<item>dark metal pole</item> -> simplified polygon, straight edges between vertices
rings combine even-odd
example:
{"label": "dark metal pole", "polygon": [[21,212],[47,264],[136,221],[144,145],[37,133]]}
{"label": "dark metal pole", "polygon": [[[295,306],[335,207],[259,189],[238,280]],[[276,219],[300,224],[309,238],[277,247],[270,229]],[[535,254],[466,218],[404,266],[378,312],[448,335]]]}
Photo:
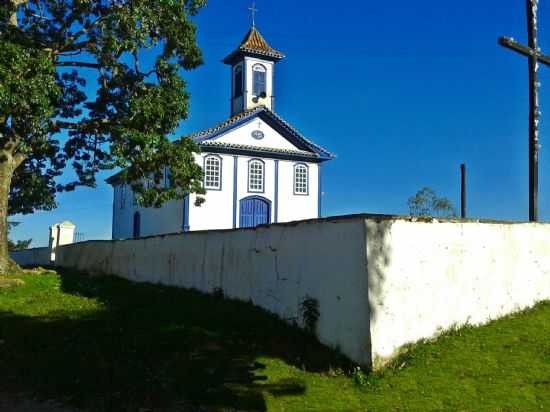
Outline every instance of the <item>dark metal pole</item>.
{"label": "dark metal pole", "polygon": [[461,218],[464,219],[466,218],[466,166],[465,164],[461,164]]}
{"label": "dark metal pole", "polygon": [[531,53],[529,57],[529,155],[529,221],[534,222],[538,221],[538,141],[539,103],[538,93],[539,87],[537,72],[538,70],[538,60],[537,55],[538,51],[537,42],[537,16],[538,0],[527,0],[528,38],[529,48],[535,53]]}

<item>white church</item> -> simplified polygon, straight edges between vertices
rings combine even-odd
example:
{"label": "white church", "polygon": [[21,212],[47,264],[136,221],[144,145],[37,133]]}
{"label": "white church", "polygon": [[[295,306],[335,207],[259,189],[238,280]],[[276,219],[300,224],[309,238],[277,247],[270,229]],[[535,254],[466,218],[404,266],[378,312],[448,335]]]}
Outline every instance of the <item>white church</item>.
{"label": "white church", "polygon": [[[113,239],[133,238],[186,231],[192,231],[254,227],[263,224],[284,222],[321,217],[321,164],[334,158],[333,154],[309,140],[275,113],[274,75],[275,64],[285,57],[282,53],[270,47],[263,37],[253,25],[238,48],[222,61],[231,67],[232,74],[231,97],[231,117],[218,125],[188,136],[200,145],[201,153],[194,156],[204,172],[205,203],[195,207],[195,195],[191,194],[182,200],[169,201],[160,208],[144,208],[137,205],[130,186],[117,181],[116,175],[106,180],[114,189],[112,235]],[[166,180],[170,172],[165,170]]]}

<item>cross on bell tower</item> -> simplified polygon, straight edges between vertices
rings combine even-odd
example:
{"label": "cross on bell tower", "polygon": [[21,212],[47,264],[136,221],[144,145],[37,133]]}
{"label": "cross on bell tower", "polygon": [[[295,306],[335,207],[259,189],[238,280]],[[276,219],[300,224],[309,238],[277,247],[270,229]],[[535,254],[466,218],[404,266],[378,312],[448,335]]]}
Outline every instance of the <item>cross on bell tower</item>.
{"label": "cross on bell tower", "polygon": [[256,9],[256,2],[254,1],[253,0],[251,8],[250,6],[249,9],[251,12],[252,23],[252,27],[255,27],[255,21],[256,13],[260,10]]}

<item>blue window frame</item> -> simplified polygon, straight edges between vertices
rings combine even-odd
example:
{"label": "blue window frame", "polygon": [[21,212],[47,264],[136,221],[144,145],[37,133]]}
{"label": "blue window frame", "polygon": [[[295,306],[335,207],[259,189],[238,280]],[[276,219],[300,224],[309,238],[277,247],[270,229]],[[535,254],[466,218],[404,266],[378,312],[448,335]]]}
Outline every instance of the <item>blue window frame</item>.
{"label": "blue window frame", "polygon": [[263,193],[265,190],[265,164],[262,160],[258,159],[251,159],[248,163],[248,191],[255,193]]}
{"label": "blue window frame", "polygon": [[299,163],[294,166],[294,195],[308,195],[309,191],[309,169],[307,165],[303,163]]}
{"label": "blue window frame", "polygon": [[255,64],[253,67],[253,93],[255,96],[259,96],[263,94],[266,94],[267,90],[266,85],[266,79],[267,71],[266,67],[260,64]]}

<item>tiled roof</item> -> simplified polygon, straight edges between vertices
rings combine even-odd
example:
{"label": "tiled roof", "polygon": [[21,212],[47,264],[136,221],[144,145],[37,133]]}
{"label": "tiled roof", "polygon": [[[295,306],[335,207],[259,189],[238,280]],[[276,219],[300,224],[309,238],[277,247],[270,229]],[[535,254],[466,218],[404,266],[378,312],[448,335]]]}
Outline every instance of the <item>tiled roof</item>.
{"label": "tiled roof", "polygon": [[201,147],[216,147],[229,149],[242,150],[253,151],[267,153],[275,153],[295,155],[305,157],[317,158],[320,156],[318,154],[307,151],[286,149],[282,149],[265,147],[257,146],[236,144],[223,142],[211,141],[205,141],[200,144]]}
{"label": "tiled roof", "polygon": [[269,118],[295,140],[295,143],[307,149],[304,153],[311,153],[316,154],[320,157],[327,160],[335,157],[335,155],[306,138],[298,131],[283,119],[265,106],[260,106],[248,110],[236,115],[221,123],[211,128],[193,134],[188,137],[200,144],[204,144],[209,139],[216,136],[221,132],[241,122],[245,122],[256,115],[263,114]]}
{"label": "tiled roof", "polygon": [[199,141],[205,138],[238,122],[238,121],[247,117],[251,114],[261,111],[259,110],[264,107],[260,106],[242,112],[211,128],[196,132],[188,136],[186,136],[196,141]]}
{"label": "tiled roof", "polygon": [[266,41],[256,28],[252,27],[243,40],[237,49],[224,59],[224,62],[229,63],[237,54],[244,53],[249,53],[273,58],[279,60],[285,57],[284,54],[272,48]]}

